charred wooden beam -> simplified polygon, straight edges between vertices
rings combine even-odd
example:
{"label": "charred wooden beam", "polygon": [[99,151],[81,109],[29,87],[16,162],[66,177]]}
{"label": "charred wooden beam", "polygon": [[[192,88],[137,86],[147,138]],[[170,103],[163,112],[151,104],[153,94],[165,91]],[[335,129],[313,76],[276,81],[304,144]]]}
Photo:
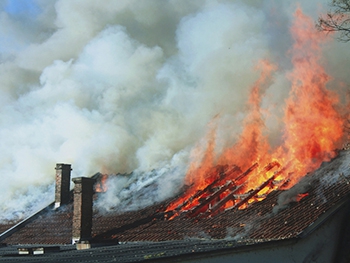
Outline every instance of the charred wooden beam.
{"label": "charred wooden beam", "polygon": [[189,216],[194,217],[198,215],[207,204],[209,207],[209,203],[215,199],[215,198],[219,198],[219,195],[223,193],[227,190],[231,190],[230,191],[234,188],[235,188],[237,180],[241,180],[242,179],[249,174],[255,169],[259,166],[257,165],[259,164],[255,163],[243,173],[240,175],[235,179],[231,181],[229,181],[223,186],[210,196],[206,198],[198,205],[191,210],[189,212]]}
{"label": "charred wooden beam", "polygon": [[206,217],[210,215],[215,215],[221,207],[225,205],[228,201],[235,199],[235,194],[245,186],[245,184],[241,184],[243,185],[238,186],[234,189],[227,195],[213,206],[212,208],[207,210],[207,212],[203,215]]}
{"label": "charred wooden beam", "polygon": [[221,174],[221,179],[217,180],[214,185],[221,185],[227,181],[229,180],[234,181],[237,179],[233,178],[235,174],[242,174],[242,172],[241,168],[235,165],[234,165],[230,167],[230,168],[223,172],[222,176]]}
{"label": "charred wooden beam", "polygon": [[236,182],[240,181],[241,180],[255,169],[258,167],[258,163],[255,163],[250,167],[243,173],[233,180]]}
{"label": "charred wooden beam", "polygon": [[204,200],[198,205],[196,207],[189,211],[189,215],[193,217],[198,215],[200,213],[201,209],[207,205],[209,205],[209,203],[217,198],[220,198],[220,194],[224,193],[225,191],[230,189],[236,185],[232,182],[227,182],[227,183],[210,196],[208,197]]}
{"label": "charred wooden beam", "polygon": [[[217,214],[215,213],[229,201],[238,199],[236,197],[237,190],[238,191],[243,188],[244,184],[242,184],[239,188],[235,189],[232,191],[226,196],[212,207],[205,215],[205,216]],[[285,171],[285,169],[282,169],[277,172],[269,179],[265,182],[259,187],[256,190],[261,187],[263,187],[254,194],[249,193],[245,194],[245,196],[242,200],[247,200],[247,201],[260,191],[264,187],[271,182],[272,183],[275,178],[279,175]],[[280,167],[280,164],[277,162],[272,162],[267,165],[264,170],[266,172],[277,166]],[[238,204],[241,203],[241,200],[239,203],[235,204],[232,208],[241,206]],[[251,192],[255,192],[255,190]]]}
{"label": "charred wooden beam", "polygon": [[202,196],[213,189],[218,184],[223,180],[233,174],[241,171],[239,167],[235,165],[234,165],[226,171],[219,171],[219,177],[210,184],[203,189],[198,191],[192,196],[183,203],[181,204],[173,210],[179,211],[184,207],[193,202],[193,200],[199,199]]}
{"label": "charred wooden beam", "polygon": [[237,207],[238,208],[245,203],[249,201],[248,200],[252,198],[264,188],[271,183],[276,178],[276,174],[272,176],[266,181],[254,190],[251,190],[248,195],[248,196],[242,199],[231,208],[232,209]]}

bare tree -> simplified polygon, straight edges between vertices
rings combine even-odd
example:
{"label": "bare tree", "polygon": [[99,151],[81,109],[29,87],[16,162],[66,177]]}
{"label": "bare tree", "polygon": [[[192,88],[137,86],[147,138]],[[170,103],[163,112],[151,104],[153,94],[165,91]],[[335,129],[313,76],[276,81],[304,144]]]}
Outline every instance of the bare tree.
{"label": "bare tree", "polygon": [[[343,42],[350,42],[350,0],[333,0],[330,4],[330,9],[327,14],[319,17],[316,26],[318,30],[326,32],[340,32],[338,39]],[[349,111],[346,117],[348,119],[344,123],[344,131],[347,136],[348,141],[344,144],[343,149],[350,150],[350,113]],[[348,92],[348,98],[350,98],[350,92]],[[350,108],[350,102],[348,106]],[[347,100],[350,101],[350,99]]]}
{"label": "bare tree", "polygon": [[340,36],[337,38],[341,41],[346,42],[350,41],[350,0],[333,0],[330,4],[330,8],[329,12],[325,15],[319,17],[316,26],[320,31],[331,32],[340,32]]}

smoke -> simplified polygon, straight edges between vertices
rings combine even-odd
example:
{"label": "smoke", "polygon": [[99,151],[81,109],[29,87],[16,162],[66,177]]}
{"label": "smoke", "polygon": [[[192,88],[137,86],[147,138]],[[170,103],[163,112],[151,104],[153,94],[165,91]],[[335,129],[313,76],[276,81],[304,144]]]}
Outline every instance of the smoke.
{"label": "smoke", "polygon": [[327,200],[324,194],[324,189],[326,189],[337,184],[338,183],[343,180],[347,183],[349,183],[348,175],[350,174],[350,151],[342,151],[331,163],[327,162],[323,163],[320,168],[308,175],[302,178],[299,183],[294,186],[286,191],[282,192],[278,197],[277,203],[273,210],[273,214],[277,213],[281,210],[287,208],[290,204],[298,201],[297,199],[299,194],[303,194],[308,192],[318,180],[323,187],[316,189],[317,202],[321,204],[326,203]]}
{"label": "smoke", "polygon": [[227,233],[225,238],[226,240],[230,240],[238,242],[242,239],[248,236],[250,231],[253,229],[253,224],[251,223],[247,224],[243,224],[241,228],[233,227],[228,227],[227,229]]}
{"label": "smoke", "polygon": [[[268,59],[278,66],[272,85],[267,89],[262,108],[271,113],[266,116],[266,124],[271,126],[270,140],[278,145],[281,130],[280,117],[290,85],[285,76],[291,67],[289,50],[292,43],[289,30],[295,5],[294,1],[180,0],[160,1],[105,1],[87,0],[83,2],[76,0],[29,0],[21,7],[14,1],[2,0],[0,18],[0,134],[1,138],[0,167],[1,184],[0,219],[17,219],[45,204],[43,200],[53,200],[54,163],[72,163],[73,176],[90,176],[97,172],[109,174],[133,174],[128,177],[114,177],[108,180],[109,194],[99,200],[100,206],[110,209],[133,200],[140,206],[164,199],[174,194],[180,186],[190,160],[191,150],[205,135],[208,124],[215,116],[219,116],[219,145],[231,144],[240,130],[249,89],[260,74],[253,68],[260,59]],[[329,42],[325,58],[327,69],[334,78],[332,88],[345,92],[344,84],[350,80],[346,70],[350,51],[343,43]],[[316,19],[322,8],[318,0],[300,4],[305,12]],[[145,191],[150,182],[156,182],[157,188]]]}

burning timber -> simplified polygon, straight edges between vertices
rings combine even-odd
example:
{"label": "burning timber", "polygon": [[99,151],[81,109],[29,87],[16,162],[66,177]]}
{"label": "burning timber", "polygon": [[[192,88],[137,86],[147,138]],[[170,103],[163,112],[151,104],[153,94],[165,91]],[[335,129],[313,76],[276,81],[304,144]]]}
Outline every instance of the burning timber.
{"label": "burning timber", "polygon": [[[76,186],[73,192],[67,193],[63,187],[57,187],[56,198],[69,200],[65,203],[61,202],[58,208],[54,201],[46,208],[33,215],[31,219],[11,228],[11,232],[0,236],[0,242],[5,245],[0,248],[0,259],[11,259],[12,247],[21,251],[45,251],[39,256],[48,261],[59,262],[60,256],[65,255],[65,259],[75,256],[71,247],[72,239],[77,249],[89,249],[90,253],[105,257],[97,251],[110,251],[108,255],[124,250],[133,251],[136,258],[150,259],[159,258],[166,260],[193,255],[201,259],[209,254],[221,261],[224,254],[238,260],[243,251],[247,257],[250,251],[262,256],[266,248],[273,248],[275,260],[283,260],[288,253],[290,259],[299,262],[311,257],[322,260],[317,262],[326,262],[343,257],[338,247],[347,242],[350,230],[346,228],[349,217],[350,196],[350,151],[341,151],[338,156],[329,162],[323,163],[319,169],[307,175],[297,184],[289,189],[284,186],[289,183],[278,178],[286,170],[274,162],[262,168],[260,172],[272,173],[264,182],[254,189],[241,191],[245,186],[245,178],[260,167],[256,163],[244,171],[235,166],[217,168],[217,180],[200,191],[193,193],[192,197],[181,205],[177,205],[173,211],[167,209],[182,196],[135,211],[110,213],[104,214],[95,209],[90,213],[91,203],[80,204],[79,200],[86,200],[86,195],[96,197],[92,190],[92,183],[100,184],[99,175],[95,176],[93,181],[81,178],[75,179]],[[46,254],[50,247],[61,244],[59,249]],[[6,224],[1,224],[2,233],[6,233]],[[126,256],[123,262],[134,261]],[[72,223],[82,220],[88,223]],[[182,194],[188,193],[190,186]],[[103,245],[103,249],[93,249]],[[15,244],[28,244],[19,247]],[[313,232],[318,233],[313,239]],[[63,194],[69,197],[58,197]],[[325,249],[317,250],[321,246]],[[29,257],[36,257],[29,253]]]}
{"label": "burning timber", "polygon": [[[182,203],[182,198],[169,205],[167,212],[165,217],[171,219],[175,216],[181,214],[186,214],[191,217],[195,217],[201,214],[201,216],[212,216],[221,210],[245,207],[256,200],[261,200],[267,195],[266,192],[277,189],[281,185],[285,186],[288,181],[286,180],[277,180],[275,179],[285,171],[285,168],[275,171],[273,175],[255,189],[251,189],[246,193],[244,193],[245,185],[245,178],[258,167],[258,163],[254,163],[253,165],[233,179],[227,179],[240,172],[242,170],[236,166],[221,172],[219,178],[217,179],[202,190],[196,192]],[[261,173],[266,173],[275,168],[280,168],[280,164],[277,162],[273,162],[266,165]],[[174,209],[171,208],[180,202],[180,204]],[[266,188],[265,194],[259,194]],[[188,197],[188,192],[183,194]],[[226,179],[227,180],[223,185],[222,182]],[[227,205],[230,201],[232,205]]]}

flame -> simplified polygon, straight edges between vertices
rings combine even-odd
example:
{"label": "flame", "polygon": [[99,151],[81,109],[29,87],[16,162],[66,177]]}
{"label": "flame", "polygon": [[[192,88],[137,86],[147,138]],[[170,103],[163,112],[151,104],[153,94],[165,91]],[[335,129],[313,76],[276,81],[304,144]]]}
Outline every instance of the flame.
{"label": "flame", "polygon": [[[272,149],[268,141],[268,129],[265,125],[261,108],[262,100],[266,90],[273,79],[273,74],[278,67],[268,60],[260,61],[256,69],[260,71],[260,76],[252,87],[247,104],[248,114],[243,123],[244,128],[237,142],[217,156],[214,151],[216,138],[215,120],[218,116],[213,119],[210,130],[207,136],[207,146],[202,159],[192,162],[186,176],[186,184],[191,187],[179,198],[168,206],[167,211],[173,211],[175,216],[183,211],[190,211],[194,215],[204,212],[217,211],[219,204],[223,210],[234,207],[245,209],[249,204],[263,200],[272,190],[289,188],[299,181],[305,174],[318,168],[323,161],[328,161],[335,156],[335,150],[341,145],[341,141],[344,135],[344,118],[341,114],[341,109],[336,107],[339,103],[337,95],[325,87],[330,78],[321,65],[321,45],[327,41],[328,37],[315,29],[312,19],[304,14],[298,7],[294,16],[294,22],[291,28],[291,34],[294,40],[294,44],[291,50],[293,69],[287,76],[291,84],[291,90],[285,105],[283,142],[279,147]],[[210,195],[216,188],[224,190],[218,190],[217,200],[212,200],[204,195]],[[202,199],[206,200],[206,205],[201,204]]]}
{"label": "flame", "polygon": [[337,111],[336,106],[339,102],[336,94],[326,89],[326,83],[330,78],[320,64],[320,42],[326,41],[326,35],[320,34],[314,28],[312,20],[305,16],[299,8],[295,14],[296,20],[291,32],[295,42],[293,49],[293,61],[294,68],[289,77],[292,84],[291,94],[287,101],[284,123],[285,123],[285,141],[283,155],[290,160],[293,160],[293,165],[294,175],[291,179],[293,184],[297,182],[302,176],[311,170],[317,169],[323,161],[327,161],[335,156],[334,149],[339,147],[339,143],[343,135],[343,128],[344,122],[339,110]]}
{"label": "flame", "polygon": [[302,201],[300,200],[308,196],[310,194],[308,193],[301,193],[296,196],[296,200],[297,202]]}
{"label": "flame", "polygon": [[106,174],[101,174],[99,178],[95,184],[95,192],[100,193],[106,192],[108,189],[107,185],[106,181],[107,183],[108,175]]}

